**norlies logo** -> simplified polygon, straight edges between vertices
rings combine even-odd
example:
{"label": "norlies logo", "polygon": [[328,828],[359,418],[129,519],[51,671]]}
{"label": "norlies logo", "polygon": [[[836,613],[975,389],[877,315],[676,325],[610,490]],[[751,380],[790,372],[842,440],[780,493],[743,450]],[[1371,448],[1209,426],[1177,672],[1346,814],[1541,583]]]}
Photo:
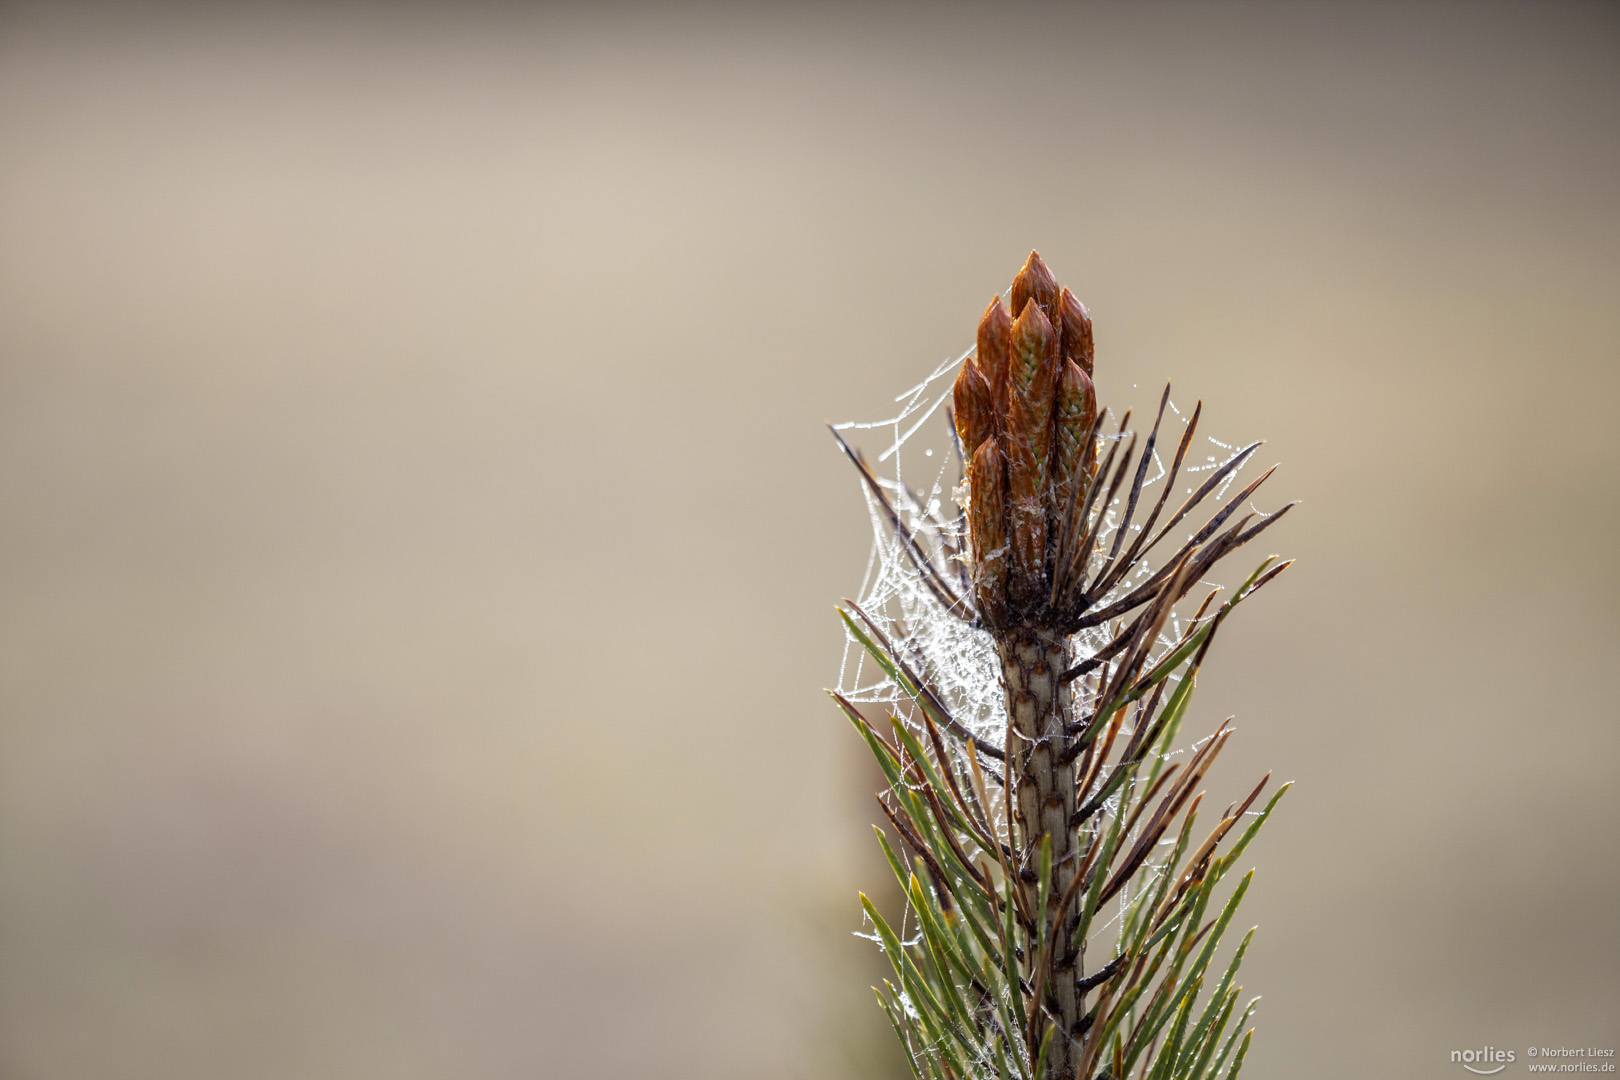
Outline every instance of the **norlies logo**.
{"label": "norlies logo", "polygon": [[1455,1050],[1450,1051],[1450,1060],[1454,1063],[1459,1063],[1470,1072],[1480,1075],[1491,1075],[1502,1072],[1507,1065],[1516,1059],[1513,1051],[1487,1046],[1479,1049]]}

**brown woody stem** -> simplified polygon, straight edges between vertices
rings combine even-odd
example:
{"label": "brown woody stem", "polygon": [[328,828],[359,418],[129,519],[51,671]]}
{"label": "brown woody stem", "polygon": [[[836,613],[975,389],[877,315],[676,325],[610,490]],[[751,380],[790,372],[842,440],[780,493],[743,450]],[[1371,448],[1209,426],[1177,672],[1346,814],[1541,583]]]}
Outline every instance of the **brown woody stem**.
{"label": "brown woody stem", "polygon": [[[1008,762],[1008,773],[1014,777],[1014,806],[1021,863],[1033,866],[1043,835],[1051,835],[1053,872],[1048,895],[1048,910],[1039,913],[1052,943],[1052,969],[1046,982],[1049,1006],[1065,1034],[1079,1034],[1083,1000],[1077,986],[1080,975],[1080,950],[1073,938],[1079,915],[1071,910],[1059,927],[1049,923],[1080,867],[1074,832],[1069,828],[1076,792],[1075,763],[1065,752],[1071,737],[1065,732],[1072,710],[1070,686],[1059,679],[1067,664],[1067,638],[1057,630],[1032,627],[1013,627],[999,635],[997,642],[1011,727],[1018,737],[1009,741],[1016,760]],[[1074,1076],[1081,1048],[1072,1038],[1057,1038],[1052,1047],[1047,1074],[1055,1080]],[[1028,882],[1023,885],[1026,910],[1034,911],[1038,903],[1038,886]]]}

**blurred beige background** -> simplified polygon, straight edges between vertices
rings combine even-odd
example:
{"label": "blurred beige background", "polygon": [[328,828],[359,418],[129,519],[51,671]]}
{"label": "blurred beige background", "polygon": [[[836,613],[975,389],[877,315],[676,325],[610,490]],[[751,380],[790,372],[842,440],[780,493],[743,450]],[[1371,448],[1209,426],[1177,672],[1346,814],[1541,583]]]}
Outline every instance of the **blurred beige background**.
{"label": "blurred beige background", "polygon": [[1269,540],[1301,563],[1232,627],[1200,689],[1199,726],[1236,712],[1241,732],[1211,784],[1218,799],[1267,766],[1300,783],[1256,847],[1248,989],[1265,994],[1246,1077],[1449,1077],[1451,1048],[1620,1044],[1620,809],[1614,696],[1620,285],[1620,15],[1614,5],[832,9],[229,8],[4,8],[0,32],[0,1077],[17,1078],[894,1077],[854,891],[879,885],[863,751],[818,691],[838,677],[836,598],[858,587],[868,541],[858,486],[819,423],[885,415],[889,397],[968,342],[977,314],[1035,245],[1093,309],[1104,399],[1144,407],[1164,378],[1204,401],[1211,433],[1268,437],[1275,497],[1307,501]]}

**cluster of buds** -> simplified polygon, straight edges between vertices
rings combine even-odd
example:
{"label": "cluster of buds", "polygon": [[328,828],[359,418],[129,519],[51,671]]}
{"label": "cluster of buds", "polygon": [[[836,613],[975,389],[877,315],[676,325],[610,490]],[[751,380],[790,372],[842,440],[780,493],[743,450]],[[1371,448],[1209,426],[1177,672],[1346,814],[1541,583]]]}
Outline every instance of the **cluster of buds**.
{"label": "cluster of buds", "polygon": [[992,628],[1046,621],[1056,569],[1069,554],[1058,548],[1079,538],[1071,523],[1097,472],[1096,396],[1092,381],[1094,351],[1091,321],[1084,306],[1069,289],[1060,287],[1038,253],[1032,252],[1010,289],[1010,309],[998,295],[979,320],[976,354],[967,360],[954,386],[955,420],[968,470],[968,515],[975,603],[981,618]]}

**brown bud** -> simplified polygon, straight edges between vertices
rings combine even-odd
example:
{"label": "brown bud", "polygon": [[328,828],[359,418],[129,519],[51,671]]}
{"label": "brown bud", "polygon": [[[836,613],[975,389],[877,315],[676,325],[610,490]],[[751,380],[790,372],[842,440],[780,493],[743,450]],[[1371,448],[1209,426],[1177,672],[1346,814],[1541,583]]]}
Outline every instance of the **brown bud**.
{"label": "brown bud", "polygon": [[985,438],[972,456],[968,474],[969,483],[968,516],[976,605],[982,617],[992,626],[1003,625],[1006,620],[1006,580],[1007,566],[1006,501],[1007,479],[1004,456],[995,437]]}
{"label": "brown bud", "polygon": [[970,359],[965,363],[954,385],[955,422],[964,457],[970,460],[981,443],[993,433],[995,421],[993,397],[988,383],[974,360]]}
{"label": "brown bud", "polygon": [[1056,388],[1044,370],[1030,394],[1010,393],[1002,423],[1005,450],[1010,461],[1021,454],[1027,453],[1030,464],[1031,491],[1038,495],[1046,488],[1052,442],[1053,400]]}
{"label": "brown bud", "polygon": [[1061,353],[1064,359],[1075,362],[1087,376],[1092,376],[1094,368],[1094,354],[1092,324],[1087,310],[1068,288],[1064,288],[1061,293],[1060,304]]}
{"label": "brown bud", "polygon": [[[1049,537],[1065,537],[1076,531],[1065,516],[1083,499],[1097,468],[1095,441],[1087,436],[1098,412],[1091,378],[1093,351],[1089,314],[1070,290],[1060,288],[1038,253],[1033,252],[1012,283],[1009,308],[993,301],[980,322],[978,361],[992,397],[994,430],[979,432],[970,412],[963,435],[993,441],[1004,464],[1004,487],[998,511],[1006,549],[1004,611],[1012,616],[1041,618],[1040,609],[1047,592],[1049,559],[1063,556],[1047,550]],[[966,374],[958,385],[959,413],[971,409],[976,386]]]}
{"label": "brown bud", "polygon": [[992,400],[999,399],[1006,381],[1009,362],[1012,319],[998,295],[991,302],[980,319],[977,338],[977,362],[992,392]]}
{"label": "brown bud", "polygon": [[1056,322],[1058,310],[1059,289],[1055,278],[1037,252],[1032,250],[1025,265],[1015,277],[1010,291],[1011,313],[1015,319],[1022,314],[1028,302],[1032,299],[1041,307],[1049,322]]}
{"label": "brown bud", "polygon": [[1028,305],[1011,326],[1011,349],[1008,386],[1026,394],[1030,393],[1043,365],[1050,367],[1055,356],[1056,337],[1050,322],[1038,305]]}
{"label": "brown bud", "polygon": [[1008,592],[1015,605],[1025,606],[1034,602],[1041,594],[1044,577],[1047,520],[1042,488],[1044,462],[1039,459],[1027,439],[1009,435],[1007,446],[1008,497],[1007,502],[1007,532],[1010,557]]}
{"label": "brown bud", "polygon": [[1052,458],[1049,483],[1050,507],[1054,513],[1054,521],[1060,521],[1067,512],[1071,502],[1083,498],[1089,477],[1083,467],[1090,430],[1097,414],[1096,396],[1091,380],[1075,361],[1064,361],[1062,378],[1057,389]]}

